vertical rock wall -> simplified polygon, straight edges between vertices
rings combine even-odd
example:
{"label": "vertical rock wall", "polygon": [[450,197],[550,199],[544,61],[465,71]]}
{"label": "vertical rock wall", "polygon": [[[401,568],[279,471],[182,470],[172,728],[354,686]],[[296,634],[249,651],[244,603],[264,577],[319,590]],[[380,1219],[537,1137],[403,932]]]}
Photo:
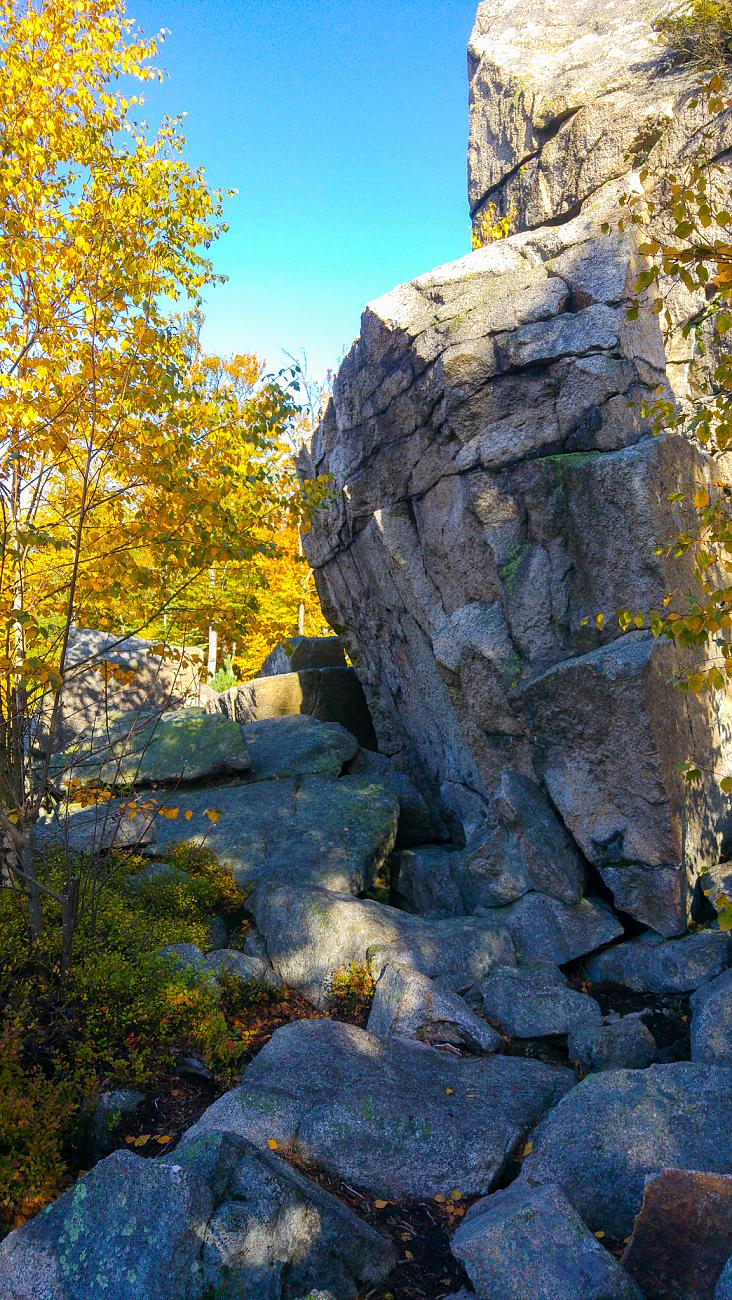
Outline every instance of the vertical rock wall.
{"label": "vertical rock wall", "polygon": [[618,607],[649,608],[684,576],[655,551],[685,523],[682,507],[668,503],[668,493],[719,472],[680,435],[650,436],[641,408],[663,384],[684,395],[693,379],[694,360],[679,328],[695,304],[674,299],[676,331],[667,339],[650,309],[631,322],[626,313],[639,263],[633,234],[602,230],[624,188],[640,184],[631,167],[653,120],[655,157],[679,155],[690,139],[689,74],[666,70],[640,4],[490,2],[481,6],[470,49],[471,91],[470,192],[476,219],[488,201],[513,214],[518,233],[396,289],[365,309],[361,333],[337,376],[332,400],[301,466],[303,474],[329,473],[335,497],[305,540],[326,613],[346,639],[372,709],[382,750],[398,757],[447,819],[455,835],[477,849],[487,873],[509,874],[525,822],[560,818],[621,908],[666,935],[687,925],[695,873],[722,848],[725,815],[714,777],[690,796],[678,767],[691,754],[717,770],[727,762],[729,735],[726,707],[688,698],[672,686],[680,665],[672,648],[639,631],[620,637],[614,613]]}

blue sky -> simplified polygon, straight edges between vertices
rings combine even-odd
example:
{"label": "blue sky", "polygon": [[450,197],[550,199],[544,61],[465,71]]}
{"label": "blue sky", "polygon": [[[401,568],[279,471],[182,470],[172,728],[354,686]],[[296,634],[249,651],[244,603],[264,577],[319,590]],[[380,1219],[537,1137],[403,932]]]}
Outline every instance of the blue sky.
{"label": "blue sky", "polygon": [[397,284],[464,253],[470,247],[466,191],[467,107],[466,48],[477,0],[179,0],[128,0],[128,11],[147,33],[171,29],[159,60],[170,75],[163,86],[147,88],[145,115],[152,125],[163,112],[186,112],[187,157],[204,168],[211,184],[240,191],[226,208],[231,230],[216,247],[217,266],[230,280],[208,296],[205,343],[212,351],[255,351],[277,366],[284,350],[306,353],[313,373],[322,375],[358,333],[360,313],[367,302]]}

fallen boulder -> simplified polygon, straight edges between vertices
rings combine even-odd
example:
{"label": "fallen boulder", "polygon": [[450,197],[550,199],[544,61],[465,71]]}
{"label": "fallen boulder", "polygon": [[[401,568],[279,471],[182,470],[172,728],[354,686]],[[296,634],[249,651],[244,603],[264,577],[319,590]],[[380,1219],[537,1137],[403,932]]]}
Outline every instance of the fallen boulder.
{"label": "fallen boulder", "polygon": [[266,676],[236,685],[221,694],[207,706],[241,723],[300,714],[306,714],[325,722],[336,722],[342,725],[367,749],[377,749],[377,742],[363,690],[353,669],[349,667],[309,669],[272,676]]}
{"label": "fallen boulder", "polygon": [[554,1108],[533,1134],[533,1148],[523,1164],[520,1182],[531,1187],[557,1182],[589,1228],[622,1238],[630,1234],[642,1201],[645,1180],[666,1168],[699,1168],[715,1173],[732,1174],[732,1068],[690,1063],[654,1065],[645,1070],[621,1070],[591,1074]]}
{"label": "fallen boulder", "polygon": [[637,1016],[631,1015],[601,1025],[576,1029],[569,1035],[568,1050],[570,1060],[586,1074],[605,1070],[628,1069],[644,1069],[653,1064],[657,1057],[656,1043],[650,1031]]}
{"label": "fallen boulder", "polygon": [[[251,757],[252,778],[258,781],[308,775],[338,777],[346,764],[359,753],[358,741],[338,723],[325,723],[303,713],[274,719],[264,719],[244,726],[243,731]],[[376,783],[387,784],[369,772],[370,779]]]}
{"label": "fallen boulder", "polygon": [[242,1085],[215,1102],[190,1131],[194,1135],[213,1130],[238,1133],[262,1147],[273,1142],[287,1146],[331,1175],[374,1195],[397,1200],[429,1197],[459,1189],[468,1196],[488,1191],[528,1130],[574,1083],[571,1071],[537,1062],[493,1055],[461,1057],[401,1038],[379,1039],[354,1026],[325,1020],[292,1023],[280,1029],[246,1069]]}
{"label": "fallen boulder", "polygon": [[298,990],[317,1006],[328,1005],[328,983],[333,972],[349,964],[369,961],[377,975],[392,961],[427,976],[447,978],[458,991],[474,984],[498,964],[510,964],[515,960],[513,944],[507,929],[488,918],[450,918],[438,920],[419,918],[380,903],[322,889],[284,886],[258,890],[251,905],[272,965],[288,986]]}
{"label": "fallen boulder", "polygon": [[587,1228],[559,1187],[549,1184],[536,1188],[514,1184],[476,1204],[454,1234],[451,1244],[453,1252],[465,1267],[478,1297],[484,1300],[642,1300],[642,1294],[637,1285]]}
{"label": "fallen boulder", "polygon": [[398,1036],[417,1039],[422,1042],[445,1044],[488,1053],[496,1051],[501,1042],[500,1035],[467,1005],[459,995],[439,989],[432,980],[414,971],[390,962],[382,972],[377,982],[366,1029],[376,1037]]}
{"label": "fallen boulder", "polygon": [[659,935],[648,932],[635,939],[611,947],[588,958],[584,963],[588,976],[593,982],[615,984],[640,992],[664,994],[691,992],[705,981],[721,973],[730,964],[730,936],[718,930],[695,931],[681,939],[664,941]]}
{"label": "fallen boulder", "polygon": [[601,1019],[600,1007],[594,999],[569,987],[565,978],[557,968],[544,964],[534,963],[515,967],[497,967],[481,984],[484,1013],[492,1023],[497,1024],[511,1037],[522,1039],[554,1035],[566,1035],[577,1030],[599,1026]]}
{"label": "fallen boulder", "polygon": [[623,934],[623,926],[609,906],[600,900],[585,898],[571,906],[543,894],[532,892],[507,906],[491,910],[479,909],[477,915],[490,916],[508,929],[514,941],[519,960],[526,963],[543,962],[559,966],[602,947]]}

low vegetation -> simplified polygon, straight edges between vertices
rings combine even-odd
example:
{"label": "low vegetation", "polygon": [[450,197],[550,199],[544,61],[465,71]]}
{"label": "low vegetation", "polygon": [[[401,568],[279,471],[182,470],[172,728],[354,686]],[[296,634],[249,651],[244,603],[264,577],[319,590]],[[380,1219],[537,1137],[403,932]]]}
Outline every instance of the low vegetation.
{"label": "low vegetation", "polygon": [[692,62],[709,69],[717,68],[732,61],[732,3],[728,0],[692,0],[679,8],[677,12],[658,21],[656,27],[662,40],[677,61]]}

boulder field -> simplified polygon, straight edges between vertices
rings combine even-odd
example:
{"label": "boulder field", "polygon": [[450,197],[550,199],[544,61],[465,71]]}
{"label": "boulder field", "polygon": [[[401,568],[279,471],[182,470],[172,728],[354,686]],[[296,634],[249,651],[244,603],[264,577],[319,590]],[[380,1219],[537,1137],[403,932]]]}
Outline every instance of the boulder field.
{"label": "boulder field", "polygon": [[[44,817],[38,841],[99,853],[128,844],[146,853],[145,889],[171,877],[157,850],[184,839],[208,843],[247,891],[250,928],[242,945],[213,922],[207,951],[183,944],[167,954],[214,988],[233,978],[297,992],[313,1015],[281,1027],[175,1147],[151,1159],[112,1150],[41,1214],[0,1242],[0,1296],[13,1300],[357,1300],[422,1293],[399,1289],[414,1264],[403,1234],[374,1227],[373,1207],[436,1216],[456,1292],[429,1291],[428,1300],[726,1300],[732,1298],[732,946],[714,911],[731,889],[728,803],[711,777],[692,792],[679,775],[690,746],[703,771],[730,765],[729,702],[675,691],[672,678],[689,662],[642,628],[621,635],[616,609],[647,609],[690,579],[659,544],[685,526],[684,506],[669,493],[725,472],[678,432],[653,438],[642,408],[660,388],[684,404],[706,374],[714,351],[683,328],[700,307],[693,295],[670,288],[668,331],[645,301],[628,317],[641,257],[635,232],[618,228],[619,198],[631,191],[660,235],[662,180],[702,139],[716,158],[732,147],[727,111],[704,127],[691,72],[660,45],[651,19],[676,7],[622,0],[484,0],[470,41],[470,205],[477,237],[491,213],[507,218],[513,233],[370,303],[319,427],[299,460],[302,475],[330,474],[334,492],[303,541],[327,614],[342,640],[295,638],[269,656],[256,681],[156,703],[155,717],[130,718],[127,696],[101,742],[78,726],[58,779],[125,785],[103,805]],[[359,1024],[337,1018],[332,976],[352,970],[368,977],[370,1002]],[[131,824],[122,805],[134,798],[141,811]]]}

